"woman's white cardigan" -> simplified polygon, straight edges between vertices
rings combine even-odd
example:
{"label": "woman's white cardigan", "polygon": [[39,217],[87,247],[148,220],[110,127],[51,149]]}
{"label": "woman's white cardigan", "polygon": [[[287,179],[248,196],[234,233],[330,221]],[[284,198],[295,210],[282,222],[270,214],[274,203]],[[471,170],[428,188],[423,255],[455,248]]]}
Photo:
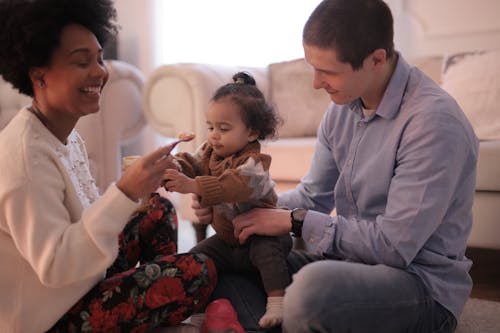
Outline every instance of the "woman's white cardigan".
{"label": "woman's white cardigan", "polygon": [[118,236],[138,204],[126,197],[113,183],[99,199],[95,184],[89,172],[87,156],[83,141],[76,131],[72,132],[65,146],[27,109],[22,109],[0,133],[0,332],[25,333],[46,331],[104,276],[105,271],[115,260],[118,250]]}

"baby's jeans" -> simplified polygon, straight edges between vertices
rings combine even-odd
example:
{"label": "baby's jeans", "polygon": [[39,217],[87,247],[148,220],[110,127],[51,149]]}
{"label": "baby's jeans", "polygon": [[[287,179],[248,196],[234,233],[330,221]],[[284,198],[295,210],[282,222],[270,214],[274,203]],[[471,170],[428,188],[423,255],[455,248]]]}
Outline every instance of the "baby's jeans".
{"label": "baby's jeans", "polygon": [[279,290],[283,290],[289,285],[290,281],[286,259],[292,247],[292,241],[290,235],[285,235],[273,237],[252,235],[246,244],[240,245],[231,245],[214,235],[202,241],[189,251],[193,253],[203,253],[213,260],[218,272],[239,272],[245,274],[259,273],[263,283],[263,285],[267,292]]}

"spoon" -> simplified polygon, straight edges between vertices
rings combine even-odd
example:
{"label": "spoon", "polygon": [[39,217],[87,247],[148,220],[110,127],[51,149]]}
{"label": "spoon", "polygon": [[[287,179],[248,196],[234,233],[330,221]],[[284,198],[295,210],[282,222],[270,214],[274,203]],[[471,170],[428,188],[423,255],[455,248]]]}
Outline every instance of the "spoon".
{"label": "spoon", "polygon": [[172,150],[174,149],[176,145],[182,142],[188,142],[194,139],[195,138],[195,134],[191,132],[192,133],[186,132],[182,132],[177,136],[177,140],[175,141],[171,144]]}

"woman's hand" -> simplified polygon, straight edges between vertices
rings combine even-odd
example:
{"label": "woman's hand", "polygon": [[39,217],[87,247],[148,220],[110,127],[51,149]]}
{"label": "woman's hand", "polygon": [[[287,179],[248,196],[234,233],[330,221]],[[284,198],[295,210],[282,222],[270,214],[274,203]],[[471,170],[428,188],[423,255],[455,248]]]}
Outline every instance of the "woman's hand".
{"label": "woman's hand", "polygon": [[172,165],[171,158],[168,157],[172,149],[171,144],[156,150],[145,156],[140,158],[131,164],[123,173],[120,179],[117,181],[116,186],[126,195],[132,200],[137,201],[155,191],[160,187],[165,169]]}
{"label": "woman's hand", "polygon": [[291,222],[290,211],[288,210],[276,208],[272,209],[268,208],[256,208],[237,216],[233,220],[234,230],[234,234],[241,244],[244,244],[250,236],[254,234],[266,236],[276,236],[285,234],[291,232]]}

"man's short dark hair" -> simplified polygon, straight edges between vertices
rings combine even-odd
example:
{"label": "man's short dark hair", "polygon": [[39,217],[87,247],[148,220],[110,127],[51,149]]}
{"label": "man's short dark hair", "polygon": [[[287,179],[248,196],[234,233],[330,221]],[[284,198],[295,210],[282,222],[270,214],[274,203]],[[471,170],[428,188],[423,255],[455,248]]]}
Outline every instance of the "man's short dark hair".
{"label": "man's short dark hair", "polygon": [[377,49],[385,49],[388,59],[394,54],[393,27],[393,18],[389,7],[383,0],[323,0],[312,13],[306,23],[303,30],[303,40],[304,44],[325,49],[333,49],[337,54],[339,61],[349,63],[355,69],[359,69],[362,65],[365,58]]}

